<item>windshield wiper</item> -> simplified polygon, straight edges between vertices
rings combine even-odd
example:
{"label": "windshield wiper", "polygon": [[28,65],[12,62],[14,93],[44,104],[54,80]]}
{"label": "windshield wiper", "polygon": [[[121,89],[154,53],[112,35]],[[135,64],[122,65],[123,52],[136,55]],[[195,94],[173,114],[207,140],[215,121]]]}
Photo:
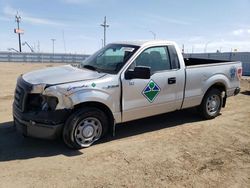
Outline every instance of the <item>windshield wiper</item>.
{"label": "windshield wiper", "polygon": [[97,68],[91,65],[85,65],[82,67],[90,70],[97,71]]}

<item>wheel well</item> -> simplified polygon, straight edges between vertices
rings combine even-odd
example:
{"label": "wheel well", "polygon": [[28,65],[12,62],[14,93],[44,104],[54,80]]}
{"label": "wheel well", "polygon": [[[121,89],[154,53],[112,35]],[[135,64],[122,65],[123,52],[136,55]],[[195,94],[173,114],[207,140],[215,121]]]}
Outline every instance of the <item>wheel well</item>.
{"label": "wheel well", "polygon": [[226,88],[224,84],[222,83],[216,83],[214,84],[208,88],[205,94],[204,93],[204,97],[208,91],[214,88],[215,88],[221,91],[222,93],[224,90],[225,94],[222,100],[222,107],[225,107],[226,103],[227,96],[226,93]]}
{"label": "wheel well", "polygon": [[226,88],[224,84],[222,83],[216,83],[214,84],[207,89],[206,93],[213,88],[215,88],[221,91],[221,92],[226,91]]}
{"label": "wheel well", "polygon": [[110,123],[109,129],[110,127],[111,131],[114,124],[114,119],[113,114],[109,108],[104,104],[99,102],[83,102],[85,103],[81,103],[74,106],[74,110],[76,110],[83,107],[94,107],[99,109],[103,111],[107,116]]}

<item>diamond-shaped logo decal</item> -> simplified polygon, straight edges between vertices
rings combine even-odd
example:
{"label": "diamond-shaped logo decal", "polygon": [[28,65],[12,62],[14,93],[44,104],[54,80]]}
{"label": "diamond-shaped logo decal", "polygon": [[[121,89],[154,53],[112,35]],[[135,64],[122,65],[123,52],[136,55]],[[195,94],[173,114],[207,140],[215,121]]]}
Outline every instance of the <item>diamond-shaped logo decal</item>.
{"label": "diamond-shaped logo decal", "polygon": [[147,85],[142,92],[143,96],[150,102],[152,103],[160,92],[160,87],[152,80],[150,80],[150,81]]}
{"label": "diamond-shaped logo decal", "polygon": [[94,87],[97,85],[94,83],[92,83],[91,86]]}

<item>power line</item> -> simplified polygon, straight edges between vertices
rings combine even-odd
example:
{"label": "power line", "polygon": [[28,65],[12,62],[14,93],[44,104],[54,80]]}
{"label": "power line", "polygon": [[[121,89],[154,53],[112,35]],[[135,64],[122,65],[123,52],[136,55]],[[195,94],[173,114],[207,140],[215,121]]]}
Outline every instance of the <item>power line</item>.
{"label": "power line", "polygon": [[105,15],[103,24],[99,25],[102,26],[104,29],[104,33],[103,46],[107,45],[106,44],[106,29],[110,26],[107,24],[106,17]]}

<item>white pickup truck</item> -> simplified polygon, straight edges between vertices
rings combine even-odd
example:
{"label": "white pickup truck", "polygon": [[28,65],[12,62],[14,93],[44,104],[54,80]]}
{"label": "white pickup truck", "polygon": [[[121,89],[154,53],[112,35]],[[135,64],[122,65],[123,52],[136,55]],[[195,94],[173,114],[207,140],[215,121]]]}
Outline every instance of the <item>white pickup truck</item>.
{"label": "white pickup truck", "polygon": [[226,62],[214,60],[196,59],[184,59],[176,44],[168,41],[139,41],[135,42],[120,42],[109,44],[91,56],[77,67],[67,65],[35,71],[22,75],[18,78],[13,106],[14,122],[18,130],[26,136],[51,139],[61,136],[68,147],[77,149],[90,146],[109,132],[114,132],[116,124],[168,112],[197,106],[201,115],[206,119],[212,119],[220,113],[221,107],[225,107],[227,97],[236,95],[240,92],[239,82],[242,72],[241,62]]}

